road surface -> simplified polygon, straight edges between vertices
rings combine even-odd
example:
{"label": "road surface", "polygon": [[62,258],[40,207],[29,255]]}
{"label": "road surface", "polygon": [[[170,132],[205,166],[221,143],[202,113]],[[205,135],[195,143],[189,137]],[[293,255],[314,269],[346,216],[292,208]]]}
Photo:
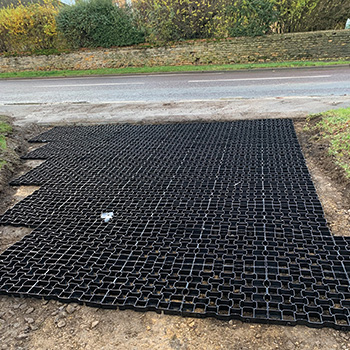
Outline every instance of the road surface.
{"label": "road surface", "polygon": [[151,102],[209,100],[240,98],[259,98],[289,96],[327,96],[332,95],[339,96],[350,94],[350,67],[339,67],[337,68],[323,68],[289,69],[241,71],[167,74],[115,76],[66,78],[4,80],[0,81],[0,104],[19,103],[41,103],[82,102],[99,103],[122,102]]}
{"label": "road surface", "polygon": [[262,118],[297,118],[331,109],[350,106],[350,67],[338,67],[334,68],[317,68],[261,70],[226,72],[217,72],[113,76],[69,78],[29,79],[0,80],[0,114],[14,117],[17,124],[39,123],[48,125],[74,123],[118,123],[135,122],[139,123],[226,120]]}

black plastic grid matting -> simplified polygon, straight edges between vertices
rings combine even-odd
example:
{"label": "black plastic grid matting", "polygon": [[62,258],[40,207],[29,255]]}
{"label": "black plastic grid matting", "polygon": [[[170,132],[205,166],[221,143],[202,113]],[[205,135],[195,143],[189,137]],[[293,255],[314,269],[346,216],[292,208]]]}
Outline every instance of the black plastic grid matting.
{"label": "black plastic grid matting", "polygon": [[[333,237],[330,232],[290,120],[257,120],[220,123],[134,126],[128,125],[108,125],[69,127],[56,127],[31,141],[49,143],[28,154],[25,158],[46,159],[44,163],[11,184],[41,185],[40,189],[7,211],[0,219],[1,224],[26,225],[35,230],[0,255],[0,293],[39,297],[108,308],[129,308],[203,317],[295,325],[304,324],[315,327],[329,326],[339,329],[350,329],[350,292],[349,283],[350,261],[350,239],[343,237]],[[114,212],[113,217],[108,223],[101,219],[102,212]]]}

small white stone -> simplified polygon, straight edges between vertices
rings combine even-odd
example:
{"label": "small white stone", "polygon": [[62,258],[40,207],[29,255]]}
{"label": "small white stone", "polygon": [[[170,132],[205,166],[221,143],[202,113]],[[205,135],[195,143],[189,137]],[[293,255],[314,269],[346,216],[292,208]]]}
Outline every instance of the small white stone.
{"label": "small white stone", "polygon": [[31,314],[35,309],[32,307],[31,307],[27,309],[26,314]]}
{"label": "small white stone", "polygon": [[29,324],[31,324],[35,322],[33,318],[27,317],[25,317],[25,321]]}
{"label": "small white stone", "polygon": [[96,320],[92,322],[91,327],[91,328],[95,328],[99,323],[100,322]]}
{"label": "small white stone", "polygon": [[62,328],[65,327],[66,323],[66,321],[62,320],[58,322],[57,325],[58,328]]}

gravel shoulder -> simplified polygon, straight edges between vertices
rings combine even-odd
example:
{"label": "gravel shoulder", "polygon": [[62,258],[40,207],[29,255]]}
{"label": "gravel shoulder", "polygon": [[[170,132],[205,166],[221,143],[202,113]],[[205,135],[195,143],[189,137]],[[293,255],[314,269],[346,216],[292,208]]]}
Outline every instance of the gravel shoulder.
{"label": "gravel shoulder", "polygon": [[[350,333],[328,329],[314,329],[303,326],[294,327],[243,323],[239,321],[221,321],[214,319],[197,319],[157,314],[152,312],[140,313],[129,310],[106,310],[71,304],[65,304],[55,301],[0,296],[0,349],[46,350],[57,349],[134,349],[242,349],[252,350],[265,349],[306,350],[331,349],[350,350]],[[305,119],[297,119],[294,124],[310,171],[332,232],[336,235],[349,235],[350,218],[349,195],[347,191],[348,183],[335,176],[333,170],[324,165],[328,162],[321,160],[319,151],[304,131]],[[5,186],[5,191],[1,195],[1,212],[36,189],[23,187],[9,188]],[[0,251],[29,233],[22,228],[0,227]],[[21,164],[17,169],[17,174],[38,165],[34,163]]]}
{"label": "gravel shoulder", "polygon": [[302,96],[286,97],[256,98],[252,99],[238,98],[217,100],[162,102],[131,102],[97,103],[80,102],[74,103],[22,104],[6,104],[0,105],[0,113],[14,118],[16,124],[22,126],[34,123],[38,125],[54,125],[104,123],[153,123],[217,121],[229,121],[243,119],[281,118],[300,118],[312,113],[318,113],[332,109],[350,106],[350,95],[345,96],[316,96],[306,97]]}

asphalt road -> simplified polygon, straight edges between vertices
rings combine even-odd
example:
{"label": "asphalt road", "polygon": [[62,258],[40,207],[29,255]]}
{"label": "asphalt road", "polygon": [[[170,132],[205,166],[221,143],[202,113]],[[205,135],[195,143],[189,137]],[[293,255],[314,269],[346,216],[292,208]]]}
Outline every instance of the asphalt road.
{"label": "asphalt road", "polygon": [[338,67],[334,68],[323,68],[260,70],[227,72],[216,72],[140,75],[67,78],[0,80],[0,104],[33,103],[51,103],[78,102],[101,103],[126,102],[149,102],[209,100],[221,100],[237,98],[254,98],[304,96],[342,96],[350,94],[350,67]]}

